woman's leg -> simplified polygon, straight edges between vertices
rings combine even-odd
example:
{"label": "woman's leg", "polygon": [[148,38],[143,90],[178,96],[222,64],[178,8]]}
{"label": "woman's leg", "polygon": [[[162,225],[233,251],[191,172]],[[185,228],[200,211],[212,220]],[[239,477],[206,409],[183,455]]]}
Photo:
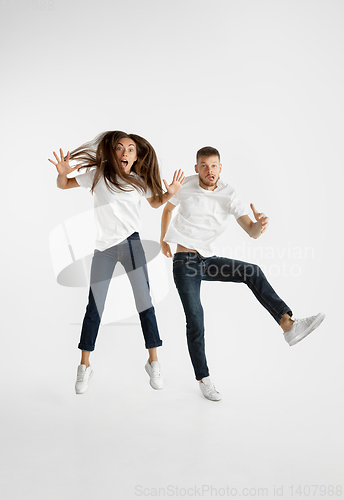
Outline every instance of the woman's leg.
{"label": "woman's leg", "polygon": [[80,364],[82,364],[86,366],[87,368],[89,365],[89,363],[90,351],[82,351],[81,354],[81,359]]}
{"label": "woman's leg", "polygon": [[101,319],[109,286],[117,260],[117,248],[114,246],[102,252],[95,250],[92,262],[91,271],[91,279],[88,303],[85,315],[83,322],[80,340],[78,347],[82,350],[81,364],[85,364],[89,363],[90,352],[94,350]]}
{"label": "woman's leg", "polygon": [[146,260],[144,252],[138,233],[133,233],[123,244],[123,253],[119,259],[125,269],[132,287],[137,311],[139,314],[142,330],[145,341],[145,346],[149,351],[151,361],[156,361],[156,348],[163,344],[160,338],[154,309],[149,288],[149,283]]}
{"label": "woman's leg", "polygon": [[120,260],[126,271],[131,284],[134,295],[136,307],[139,314],[143,334],[145,341],[145,346],[148,350],[149,354],[149,359],[144,367],[150,378],[150,384],[153,389],[162,389],[163,385],[163,381],[157,355],[156,348],[162,345],[158,329],[155,313],[150,294],[146,260],[142,245],[138,233],[135,233],[128,238],[123,246],[123,253]]}
{"label": "woman's leg", "polygon": [[148,349],[149,355],[149,362],[152,363],[154,361],[158,361],[157,352],[157,348],[150,348],[152,349]]}

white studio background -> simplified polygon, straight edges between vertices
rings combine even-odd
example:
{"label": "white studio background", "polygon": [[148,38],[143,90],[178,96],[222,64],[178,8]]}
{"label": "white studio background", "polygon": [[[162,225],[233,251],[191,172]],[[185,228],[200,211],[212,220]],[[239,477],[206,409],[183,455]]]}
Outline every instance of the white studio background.
{"label": "white studio background", "polygon": [[[341,186],[342,182],[344,2],[338,0],[268,1],[225,0],[205,1],[130,1],[4,0],[1,5],[2,125],[2,309],[2,496],[5,500],[126,499],[177,496],[212,498],[226,495],[270,498],[291,497],[300,486],[298,498],[321,498],[343,494],[343,386],[342,267]],[[270,228],[259,240],[250,240],[234,220],[219,244],[219,253],[258,263],[266,272],[269,281],[299,318],[323,311],[328,315],[318,331],[290,350],[279,328],[244,285],[204,282],[202,293],[206,322],[208,360],[214,381],[224,398],[219,405],[205,400],[197,387],[186,348],[184,315],[172,278],[171,261],[166,260],[169,295],[155,306],[164,346],[159,351],[165,382],[163,391],[152,391],[144,370],[146,355],[138,320],[102,326],[92,360],[96,372],[88,393],[78,398],[73,391],[79,355],[77,345],[87,298],[87,288],[64,288],[56,283],[49,250],[49,235],[57,225],[92,208],[92,196],[84,189],[61,191],[56,188],[56,170],[47,160],[60,147],[71,150],[106,130],[124,130],[148,138],[158,153],[163,177],[170,181],[176,167],[192,175],[196,149],[210,144],[222,152],[223,178],[238,188],[242,198],[270,216]],[[142,238],[158,241],[162,209],[152,210],[148,205],[143,208]]]}

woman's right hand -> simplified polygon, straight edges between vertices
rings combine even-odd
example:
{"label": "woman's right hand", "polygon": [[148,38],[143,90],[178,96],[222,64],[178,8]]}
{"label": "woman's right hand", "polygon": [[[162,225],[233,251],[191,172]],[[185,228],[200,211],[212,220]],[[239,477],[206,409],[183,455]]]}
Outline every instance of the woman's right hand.
{"label": "woman's right hand", "polygon": [[69,150],[66,157],[66,159],[64,159],[64,157],[62,149],[60,147],[60,154],[61,158],[60,159],[54,150],[53,153],[57,161],[57,163],[50,159],[47,160],[54,164],[57,170],[59,175],[64,176],[68,176],[66,175],[81,167],[81,164],[78,165],[74,167],[70,167],[69,162],[70,154]]}

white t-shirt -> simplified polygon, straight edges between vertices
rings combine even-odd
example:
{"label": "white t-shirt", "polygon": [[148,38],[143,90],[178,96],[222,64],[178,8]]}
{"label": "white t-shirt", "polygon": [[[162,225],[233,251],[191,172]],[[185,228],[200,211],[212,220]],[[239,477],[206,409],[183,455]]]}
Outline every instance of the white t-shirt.
{"label": "white t-shirt", "polygon": [[[121,191],[117,189],[115,192],[110,191],[102,177],[97,184],[93,192],[94,200],[94,217],[96,229],[96,238],[95,245],[96,249],[102,251],[115,245],[123,241],[134,232],[139,231],[141,227],[140,207],[142,197],[149,198],[153,196],[151,191],[148,187],[145,194],[141,194],[138,190],[132,187],[129,191]],[[90,189],[92,186],[96,168],[85,173],[76,176],[75,179],[81,187]],[[125,186],[125,182],[119,179],[120,183]],[[138,175],[132,172],[131,175]]]}
{"label": "white t-shirt", "polygon": [[203,189],[199,184],[199,176],[196,174],[187,177],[178,193],[169,200],[173,205],[179,205],[179,212],[172,220],[165,237],[164,241],[172,243],[176,243],[188,248],[198,251],[202,256],[207,257],[214,255],[213,245],[220,234],[224,232],[227,226],[229,217],[232,215],[237,219],[249,212],[246,207],[237,196],[234,188],[221,179],[218,180],[217,187],[214,191]]}

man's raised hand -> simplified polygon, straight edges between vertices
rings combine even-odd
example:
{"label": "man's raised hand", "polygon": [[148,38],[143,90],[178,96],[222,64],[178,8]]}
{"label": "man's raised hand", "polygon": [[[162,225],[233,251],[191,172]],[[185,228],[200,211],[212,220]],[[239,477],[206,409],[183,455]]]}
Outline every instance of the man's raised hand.
{"label": "man's raised hand", "polygon": [[263,234],[266,230],[268,226],[269,222],[269,218],[263,213],[259,213],[255,208],[253,204],[251,202],[250,206],[253,212],[255,218],[258,223],[260,224],[261,228],[261,234]]}

